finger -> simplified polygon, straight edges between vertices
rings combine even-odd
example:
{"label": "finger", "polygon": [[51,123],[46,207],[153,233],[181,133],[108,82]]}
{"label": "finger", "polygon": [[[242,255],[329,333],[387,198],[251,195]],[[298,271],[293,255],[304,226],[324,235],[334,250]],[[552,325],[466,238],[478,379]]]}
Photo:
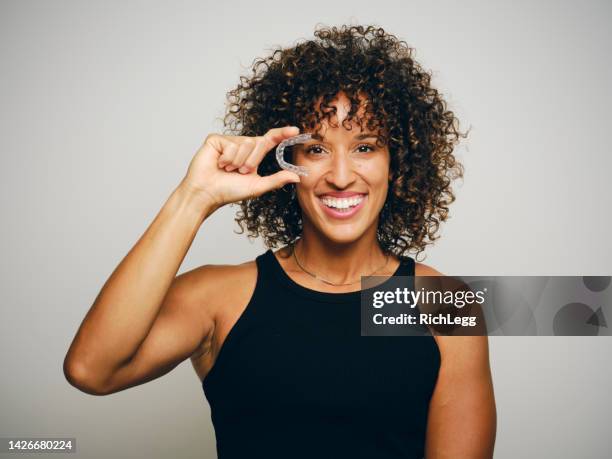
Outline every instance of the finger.
{"label": "finger", "polygon": [[269,148],[272,148],[283,140],[296,135],[299,134],[299,128],[295,126],[285,126],[285,127],[269,129],[267,133],[262,136],[269,144]]}
{"label": "finger", "polygon": [[224,139],[221,141],[222,153],[218,159],[218,164],[221,169],[231,164],[238,151],[239,145],[227,139]]}
{"label": "finger", "polygon": [[218,154],[217,161],[227,162],[227,156],[232,153],[232,149],[236,147],[234,145],[237,143],[229,136],[221,135],[213,133],[208,135],[205,141],[202,146],[203,149],[207,145],[211,146],[214,151]]}
{"label": "finger", "polygon": [[257,143],[256,139],[252,137],[246,137],[242,142],[238,150],[231,163],[232,167],[239,170],[239,172],[245,172],[242,168],[245,161],[249,156],[253,150]]}
{"label": "finger", "polygon": [[255,196],[259,196],[267,192],[281,187],[290,183],[300,183],[300,176],[292,171],[282,170],[267,176],[260,177],[256,182],[254,193]]}
{"label": "finger", "polygon": [[244,166],[251,170],[256,170],[266,154],[272,149],[284,140],[299,134],[299,128],[294,126],[286,126],[286,127],[270,129],[266,134],[257,138],[257,144],[246,160]]}
{"label": "finger", "polygon": [[265,140],[261,137],[257,137],[255,145],[246,159],[245,159],[243,164],[239,171],[245,173],[247,173],[257,169],[259,164],[265,155],[269,150],[266,145]]}

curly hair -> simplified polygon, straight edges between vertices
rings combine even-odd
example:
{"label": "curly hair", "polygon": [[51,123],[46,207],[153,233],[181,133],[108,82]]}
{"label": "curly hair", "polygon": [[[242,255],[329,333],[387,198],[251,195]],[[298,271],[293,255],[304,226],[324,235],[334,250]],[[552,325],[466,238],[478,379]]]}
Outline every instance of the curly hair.
{"label": "curly hair", "polygon": [[[339,92],[344,92],[352,105],[342,125],[355,119],[358,124],[378,133],[379,141],[388,146],[390,154],[389,190],[378,220],[377,238],[382,250],[403,259],[412,250],[418,255],[435,240],[441,222],[448,219],[448,206],[456,199],[450,184],[452,180],[463,177],[463,167],[453,155],[454,147],[465,134],[458,130],[459,122],[439,93],[431,84],[431,75],[413,59],[414,49],[382,28],[373,26],[316,27],[315,38],[288,48],[275,49],[269,57],[254,59],[251,78],[241,76],[239,85],[227,93],[227,111],[223,119],[226,134],[249,136],[261,135],[271,128],[291,125],[298,126],[301,132],[320,129],[323,118],[331,121],[336,108],[329,105]],[[240,209],[235,219],[243,233],[246,225],[249,239],[262,236],[267,247],[293,243],[302,233],[302,213],[295,194],[295,184],[289,184],[260,196],[239,201]],[[259,165],[258,174],[267,176],[280,170],[273,154],[267,154]],[[363,105],[359,95],[365,96],[365,110],[362,116],[356,116]]]}

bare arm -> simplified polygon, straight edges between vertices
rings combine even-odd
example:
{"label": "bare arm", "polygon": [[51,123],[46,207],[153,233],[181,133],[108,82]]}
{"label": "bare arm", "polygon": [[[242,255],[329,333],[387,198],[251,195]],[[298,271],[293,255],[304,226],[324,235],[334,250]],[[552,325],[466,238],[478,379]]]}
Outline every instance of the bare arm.
{"label": "bare arm", "polygon": [[[496,432],[496,408],[489,359],[488,336],[441,336],[432,330],[440,351],[441,361],[437,382],[429,407],[425,455],[425,459],[492,459]],[[416,276],[445,276],[431,267],[419,262],[416,266]]]}
{"label": "bare arm", "polygon": [[81,324],[64,360],[64,374],[71,384],[85,392],[97,395],[109,394],[159,377],[199,350],[204,340],[209,338],[214,329],[213,312],[204,304],[211,299],[202,289],[215,289],[214,280],[203,281],[202,275],[208,271],[206,266],[176,277],[177,272],[201,224],[215,210],[225,204],[257,196],[290,183],[299,182],[299,176],[293,172],[283,170],[267,176],[258,176],[257,167],[267,152],[284,139],[296,134],[297,128],[273,128],[261,137],[209,135],[190,163],[187,175],[171,195],[145,232],[107,280]]}
{"label": "bare arm", "polygon": [[426,459],[492,459],[496,432],[496,409],[489,360],[487,336],[437,336],[441,357],[441,365],[437,384],[430,402],[426,444]]}
{"label": "bare arm", "polygon": [[[212,321],[199,306],[192,285],[195,273],[187,273],[174,278],[201,224],[214,208],[181,184],[173,192],[149,227],[107,280],[78,330],[64,361],[64,372],[70,383],[83,391],[94,394],[104,394],[117,389],[121,380],[132,385],[152,379],[165,373],[196,350],[212,326]],[[141,347],[148,335],[147,346]]]}

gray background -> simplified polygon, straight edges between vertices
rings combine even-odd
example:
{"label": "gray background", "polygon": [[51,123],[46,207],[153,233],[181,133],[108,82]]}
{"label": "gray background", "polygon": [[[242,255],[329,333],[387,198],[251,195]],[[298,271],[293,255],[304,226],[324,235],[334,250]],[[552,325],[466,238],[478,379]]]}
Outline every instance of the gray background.
{"label": "gray background", "polygon": [[[106,397],[92,397],[69,386],[62,375],[62,360],[78,326],[107,277],[140,236],[184,174],[191,158],[209,132],[220,132],[226,94],[254,59],[277,45],[288,46],[311,36],[316,24],[367,23],[379,24],[417,49],[416,59],[433,72],[434,81],[471,135],[456,152],[466,166],[466,176],[440,239],[423,260],[448,275],[611,275],[610,219],[611,195],[607,179],[612,165],[608,142],[611,98],[611,5],[606,2],[378,2],[233,2],[223,7],[220,2],[1,1],[0,6],[0,101],[2,300],[0,312],[0,436],[77,436],[79,457],[215,458],[214,434],[200,384],[188,360],[161,379]],[[491,338],[491,356],[498,411],[496,458],[601,458],[609,456],[610,363],[612,355],[609,338]],[[234,207],[224,207],[204,223],[179,272],[207,263],[239,263],[262,253],[264,246],[235,233]]]}

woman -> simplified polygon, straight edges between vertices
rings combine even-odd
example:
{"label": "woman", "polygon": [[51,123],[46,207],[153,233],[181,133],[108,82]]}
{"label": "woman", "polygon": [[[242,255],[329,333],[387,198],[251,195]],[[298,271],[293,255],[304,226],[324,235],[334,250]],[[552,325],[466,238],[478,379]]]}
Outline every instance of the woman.
{"label": "woman", "polygon": [[[316,39],[280,51],[255,63],[253,76],[231,91],[226,126],[239,135],[209,135],[192,161],[185,176],[141,238],[110,276],[83,322],[67,354],[63,368],[70,383],[89,394],[110,394],[160,377],[190,357],[210,404],[219,458],[267,457],[428,458],[492,458],[496,419],[486,337],[446,337],[433,334],[423,337],[359,337],[360,276],[427,276],[441,273],[407,255],[411,249],[419,253],[432,241],[454,198],[450,182],[463,174],[451,151],[459,137],[456,118],[430,83],[430,76],[412,59],[412,50],[380,28],[349,26],[315,31]],[[175,276],[200,226],[222,205],[238,202],[242,208],[237,221],[248,228],[250,236],[263,236],[269,249],[252,261],[237,265],[206,265]],[[283,140],[301,132],[314,133],[313,139],[292,148],[290,161],[309,170],[307,177],[279,168],[271,151]]]}

